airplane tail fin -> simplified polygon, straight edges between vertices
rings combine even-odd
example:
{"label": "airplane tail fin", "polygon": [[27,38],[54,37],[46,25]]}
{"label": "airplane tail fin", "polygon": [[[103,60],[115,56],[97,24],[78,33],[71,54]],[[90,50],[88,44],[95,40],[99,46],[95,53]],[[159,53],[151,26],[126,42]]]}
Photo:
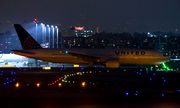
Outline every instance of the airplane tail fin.
{"label": "airplane tail fin", "polygon": [[14,24],[14,26],[18,35],[20,41],[22,46],[23,50],[34,49],[38,49],[42,48],[38,42],[23,28],[20,24]]}

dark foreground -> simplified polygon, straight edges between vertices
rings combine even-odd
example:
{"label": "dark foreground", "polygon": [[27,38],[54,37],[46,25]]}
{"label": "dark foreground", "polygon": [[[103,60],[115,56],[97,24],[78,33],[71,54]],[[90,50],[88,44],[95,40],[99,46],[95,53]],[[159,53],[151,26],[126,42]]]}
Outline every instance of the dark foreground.
{"label": "dark foreground", "polygon": [[[107,108],[111,107],[118,108],[122,107],[125,108],[145,108],[178,108],[180,105],[180,84],[179,86],[180,78],[180,74],[177,70],[176,72],[171,71],[148,71],[145,69],[116,69],[112,70],[104,69],[99,69],[91,71],[84,71],[84,69],[73,68],[63,69],[59,68],[55,68],[50,70],[45,70],[32,68],[31,70],[30,68],[24,69],[25,68],[17,69],[19,68],[6,69],[0,68],[0,108],[6,107],[7,108],[13,107],[16,108],[25,107],[32,108],[57,108],[61,107],[74,108]],[[18,82],[19,86],[15,87]],[[39,84],[39,87],[36,85]]]}

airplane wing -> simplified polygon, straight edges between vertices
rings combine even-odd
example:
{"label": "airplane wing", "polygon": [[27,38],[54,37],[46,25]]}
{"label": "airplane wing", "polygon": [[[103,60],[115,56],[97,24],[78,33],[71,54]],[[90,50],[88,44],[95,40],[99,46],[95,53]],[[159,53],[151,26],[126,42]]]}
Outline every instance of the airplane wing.
{"label": "airplane wing", "polygon": [[32,55],[36,53],[34,53],[29,51],[19,50],[11,50],[14,52],[21,52],[27,54],[32,54]]}
{"label": "airplane wing", "polygon": [[107,60],[109,58],[105,58],[94,56],[82,54],[80,54],[68,52],[68,54],[73,55],[71,56],[76,56],[77,58],[81,58],[86,61],[92,61],[99,62],[99,60]]}

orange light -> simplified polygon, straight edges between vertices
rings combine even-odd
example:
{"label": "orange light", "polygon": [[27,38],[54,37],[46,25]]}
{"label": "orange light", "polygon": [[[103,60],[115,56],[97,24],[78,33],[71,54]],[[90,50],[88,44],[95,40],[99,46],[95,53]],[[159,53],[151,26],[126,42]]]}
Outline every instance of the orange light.
{"label": "orange light", "polygon": [[85,82],[83,82],[82,84],[83,88],[85,86]]}
{"label": "orange light", "polygon": [[41,84],[37,83],[37,87],[41,86],[39,85]]}
{"label": "orange light", "polygon": [[15,83],[17,84],[14,86],[19,87],[19,83]]}

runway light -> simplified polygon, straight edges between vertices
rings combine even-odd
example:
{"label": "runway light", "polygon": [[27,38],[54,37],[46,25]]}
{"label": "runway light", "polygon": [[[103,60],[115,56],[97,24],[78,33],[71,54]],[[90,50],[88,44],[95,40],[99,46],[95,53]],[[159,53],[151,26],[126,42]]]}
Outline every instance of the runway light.
{"label": "runway light", "polygon": [[70,83],[70,81],[67,82]]}
{"label": "runway light", "polygon": [[75,81],[71,82],[74,83],[75,83]]}
{"label": "runway light", "polygon": [[29,84],[26,85],[29,86]]}
{"label": "runway light", "polygon": [[46,70],[50,70],[52,68],[50,67],[42,67],[42,69]]}
{"label": "runway light", "polygon": [[126,96],[130,95],[128,94],[130,93],[126,93]]}
{"label": "runway light", "polygon": [[61,86],[61,83],[57,84],[60,86]]}
{"label": "runway light", "polygon": [[83,82],[82,84],[83,88],[85,86],[85,82]]}
{"label": "runway light", "polygon": [[16,83],[15,86],[18,87],[19,87],[19,83]]}
{"label": "runway light", "polygon": [[36,84],[38,88],[40,85],[39,83]]}
{"label": "runway light", "polygon": [[109,70],[106,71],[109,72]]}
{"label": "runway light", "polygon": [[164,94],[162,94],[162,97],[164,97]]}

